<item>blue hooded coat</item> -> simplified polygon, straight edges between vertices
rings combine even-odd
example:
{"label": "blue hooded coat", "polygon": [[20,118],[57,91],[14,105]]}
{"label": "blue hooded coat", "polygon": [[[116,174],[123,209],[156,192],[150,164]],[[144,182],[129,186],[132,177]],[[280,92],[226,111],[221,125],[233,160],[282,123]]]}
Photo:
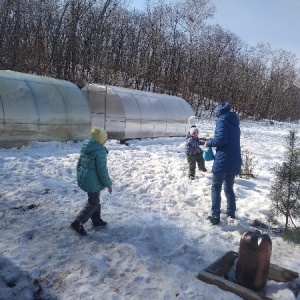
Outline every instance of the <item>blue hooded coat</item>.
{"label": "blue hooded coat", "polygon": [[87,192],[99,192],[105,188],[111,186],[112,182],[109,175],[107,167],[107,155],[108,151],[102,144],[95,140],[91,138],[87,138],[83,144],[77,166],[77,182],[79,187],[83,190]]}
{"label": "blue hooded coat", "polygon": [[212,171],[214,173],[241,174],[241,171],[242,160],[241,155],[240,138],[240,134],[239,120],[236,113],[230,111],[231,107],[229,103],[223,102],[217,106],[215,110],[215,114],[217,118],[215,131],[213,139],[206,142],[206,147],[216,147],[215,159],[213,164]]}

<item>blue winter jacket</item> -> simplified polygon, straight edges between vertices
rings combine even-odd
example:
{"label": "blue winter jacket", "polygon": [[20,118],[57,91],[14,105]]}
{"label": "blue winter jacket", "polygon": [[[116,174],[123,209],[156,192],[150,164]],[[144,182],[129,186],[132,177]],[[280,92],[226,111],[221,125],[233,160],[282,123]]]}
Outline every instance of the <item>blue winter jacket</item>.
{"label": "blue winter jacket", "polygon": [[99,192],[106,187],[111,187],[112,183],[111,179],[110,179],[107,167],[107,155],[108,151],[103,145],[91,138],[87,138],[84,142],[82,147],[81,152],[77,165],[77,182],[79,187],[83,190],[87,192]]}
{"label": "blue winter jacket", "polygon": [[213,139],[206,142],[206,146],[211,147],[216,147],[216,151],[215,158],[212,169],[212,172],[219,173],[240,174],[241,170],[242,160],[241,155],[240,138],[240,134],[239,120],[236,114],[230,111],[231,107],[230,104],[225,102],[217,106],[215,113],[218,118],[216,122],[215,134]]}
{"label": "blue winter jacket", "polygon": [[199,145],[204,145],[204,142],[199,139],[198,137],[193,137],[191,134],[188,138],[187,136],[187,141],[185,147],[185,151],[187,155],[193,155],[197,153],[201,153],[202,151]]}

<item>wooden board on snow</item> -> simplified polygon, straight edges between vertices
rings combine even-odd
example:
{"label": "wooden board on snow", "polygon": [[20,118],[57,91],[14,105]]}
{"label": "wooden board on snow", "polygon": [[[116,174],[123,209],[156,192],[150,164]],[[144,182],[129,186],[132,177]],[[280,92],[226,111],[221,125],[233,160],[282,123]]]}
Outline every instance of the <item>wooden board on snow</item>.
{"label": "wooden board on snow", "polygon": [[[266,299],[273,300],[265,296],[240,285],[234,282],[230,281],[223,277],[228,273],[238,255],[239,254],[233,251],[229,251],[215,262],[202,271],[198,274],[197,278],[207,283],[215,285],[224,290],[234,293],[242,298],[246,300],[261,300]],[[287,282],[292,281],[300,277],[298,273],[273,264],[270,264],[269,272],[268,276],[268,280],[273,280],[279,282]],[[294,293],[299,294],[300,290],[300,284],[296,284],[296,286],[293,290]]]}

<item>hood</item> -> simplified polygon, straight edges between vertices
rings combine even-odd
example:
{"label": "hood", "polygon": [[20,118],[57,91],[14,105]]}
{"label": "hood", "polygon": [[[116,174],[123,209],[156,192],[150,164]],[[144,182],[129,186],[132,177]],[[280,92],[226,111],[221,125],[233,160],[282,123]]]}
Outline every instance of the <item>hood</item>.
{"label": "hood", "polygon": [[91,138],[87,138],[89,139],[86,139],[82,147],[81,152],[84,153],[89,153],[100,149],[103,148],[103,145],[102,145],[98,142]]}
{"label": "hood", "polygon": [[240,123],[238,118],[235,112],[231,112],[231,105],[227,102],[221,102],[221,103],[217,105],[214,111],[216,117],[222,119],[226,120],[232,124],[238,126]]}
{"label": "hood", "polygon": [[223,119],[231,123],[232,125],[239,126],[240,122],[235,112],[228,112],[223,114],[222,114],[219,119]]}
{"label": "hood", "polygon": [[221,103],[217,105],[214,111],[215,116],[218,118],[223,114],[229,112],[230,112],[231,108],[231,105],[227,102],[221,102]]}

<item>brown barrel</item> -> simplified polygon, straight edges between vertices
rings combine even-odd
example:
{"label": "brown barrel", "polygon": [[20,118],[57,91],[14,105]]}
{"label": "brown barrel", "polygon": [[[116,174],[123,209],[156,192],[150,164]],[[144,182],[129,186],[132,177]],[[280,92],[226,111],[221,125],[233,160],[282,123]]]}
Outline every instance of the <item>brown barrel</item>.
{"label": "brown barrel", "polygon": [[262,234],[260,231],[256,230],[254,231],[248,231],[243,234],[240,240],[240,244],[237,263],[236,268],[236,281],[241,285],[256,291],[262,290],[266,286],[268,277],[272,247],[272,243],[270,237],[266,234]]}

